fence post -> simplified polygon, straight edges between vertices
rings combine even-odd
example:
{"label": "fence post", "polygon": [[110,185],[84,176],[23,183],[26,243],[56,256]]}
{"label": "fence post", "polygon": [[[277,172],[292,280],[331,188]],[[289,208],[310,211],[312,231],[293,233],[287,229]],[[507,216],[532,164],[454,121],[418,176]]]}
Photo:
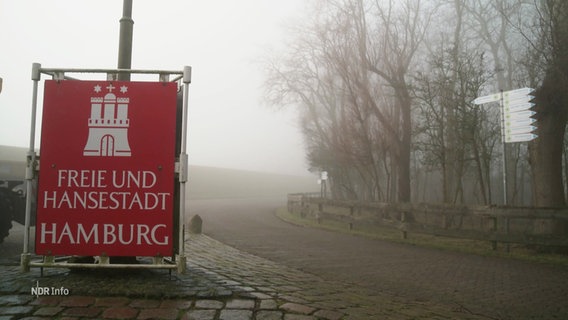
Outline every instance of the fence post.
{"label": "fence post", "polygon": [[406,212],[403,211],[401,215],[401,231],[402,239],[407,239],[406,221]]}
{"label": "fence post", "polygon": [[322,220],[322,214],[321,214],[323,211],[323,205],[320,201],[320,203],[318,203],[318,212],[316,214],[316,220],[318,224],[321,224]]}
{"label": "fence post", "polygon": [[[506,225],[505,225],[507,237],[509,235],[510,227],[510,219],[507,217],[505,221]],[[511,243],[507,242],[506,247],[506,252],[509,253],[510,251],[510,244]]]}
{"label": "fence post", "polygon": [[[498,225],[497,222],[497,217],[493,216],[495,217],[491,217],[491,218],[493,221],[492,231],[495,233],[497,232]],[[493,241],[492,242],[492,250],[497,250],[497,241],[495,240]]]}

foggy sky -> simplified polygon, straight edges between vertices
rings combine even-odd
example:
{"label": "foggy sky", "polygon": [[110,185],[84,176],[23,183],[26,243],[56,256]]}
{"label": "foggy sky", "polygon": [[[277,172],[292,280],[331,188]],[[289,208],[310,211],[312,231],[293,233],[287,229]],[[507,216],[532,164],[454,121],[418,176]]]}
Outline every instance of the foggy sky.
{"label": "foggy sky", "polygon": [[[193,74],[189,102],[188,152],[190,157],[190,164],[292,174],[307,174],[303,146],[294,110],[275,111],[262,103],[262,75],[259,61],[269,49],[276,50],[285,46],[286,24],[302,15],[304,5],[301,0],[283,1],[256,0],[184,1],[163,1],[135,0],[133,6],[134,33],[132,69],[152,69],[181,70],[185,64],[193,67]],[[0,145],[28,147],[29,140],[32,89],[31,68],[33,62],[41,63],[44,68],[116,68],[117,62],[119,20],[122,14],[122,0],[77,1],[67,0],[33,0],[14,1],[0,0],[0,41],[1,45],[0,74],[4,81],[0,101]],[[39,146],[41,112],[38,121],[36,146]],[[40,110],[43,93],[41,89],[38,97]],[[144,80],[133,75],[132,80]],[[42,81],[50,78],[42,74]]]}

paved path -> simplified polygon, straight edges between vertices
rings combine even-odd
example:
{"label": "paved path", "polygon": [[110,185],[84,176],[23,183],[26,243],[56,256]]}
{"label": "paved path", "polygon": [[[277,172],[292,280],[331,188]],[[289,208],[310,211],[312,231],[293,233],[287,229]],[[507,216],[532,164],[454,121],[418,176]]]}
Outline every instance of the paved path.
{"label": "paved path", "polygon": [[[36,268],[29,273],[21,274],[16,266],[0,266],[2,277],[0,284],[0,319],[145,319],[260,320],[419,319],[486,319],[460,309],[420,302],[412,302],[385,294],[378,294],[360,287],[323,279],[244,252],[225,245],[205,235],[188,235],[187,243],[188,263],[188,272],[184,275],[173,274],[171,278],[165,270],[137,270],[123,271],[95,270],[70,272],[64,269],[48,269],[42,278]],[[33,286],[58,288],[64,295],[34,297],[30,294]]]}
{"label": "paved path", "polygon": [[314,229],[294,226],[283,222],[274,216],[274,208],[285,205],[283,200],[266,199],[242,200],[194,201],[190,203],[192,214],[200,214],[203,218],[205,232],[218,240],[240,249],[309,273],[318,275],[327,280],[340,280],[361,286],[375,294],[385,294],[427,304],[442,304],[499,319],[568,319],[568,268],[551,266],[512,260],[442,251],[392,243]]}
{"label": "paved path", "polygon": [[[206,235],[187,235],[188,274],[170,276],[163,270],[69,272],[65,269],[49,269],[42,278],[37,268],[22,275],[13,261],[16,256],[3,257],[0,267],[0,319],[197,319],[209,320],[230,319],[262,320],[375,319],[568,319],[568,308],[565,304],[568,273],[565,269],[526,263],[436,251],[294,226],[284,223],[273,216],[274,208],[283,203],[270,199],[195,201],[190,203],[191,212],[201,214],[205,221],[205,231],[223,242]],[[69,296],[31,296],[31,287],[35,285],[69,289]],[[8,246],[2,252],[8,254],[12,252]]]}

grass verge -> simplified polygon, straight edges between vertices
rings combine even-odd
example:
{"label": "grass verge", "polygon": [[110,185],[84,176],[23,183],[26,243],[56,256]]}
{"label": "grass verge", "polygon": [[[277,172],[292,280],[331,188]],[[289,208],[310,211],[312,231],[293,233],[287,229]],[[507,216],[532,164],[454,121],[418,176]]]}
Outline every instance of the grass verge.
{"label": "grass verge", "polygon": [[293,224],[306,227],[317,228],[375,239],[429,248],[459,252],[491,257],[495,257],[508,258],[520,260],[554,265],[559,266],[568,267],[568,255],[545,253],[540,253],[525,246],[513,244],[499,244],[497,250],[492,250],[490,242],[464,239],[450,238],[423,234],[411,233],[407,233],[407,239],[402,239],[401,232],[395,229],[380,227],[370,227],[363,229],[348,229],[346,225],[335,222],[326,221],[319,223],[313,219],[303,218],[297,215],[291,213],[285,208],[278,208],[275,215],[282,220]]}

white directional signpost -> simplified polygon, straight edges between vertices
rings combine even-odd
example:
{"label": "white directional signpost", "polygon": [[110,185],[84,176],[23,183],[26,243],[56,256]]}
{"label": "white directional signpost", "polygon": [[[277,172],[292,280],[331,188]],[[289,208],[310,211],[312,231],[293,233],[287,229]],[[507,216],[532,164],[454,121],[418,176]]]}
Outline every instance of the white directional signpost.
{"label": "white directional signpost", "polygon": [[529,102],[535,97],[530,94],[535,90],[531,88],[523,88],[519,89],[503,92],[502,104],[503,124],[502,129],[504,141],[506,143],[521,142],[530,141],[538,137],[532,133],[536,128],[536,127],[532,125],[535,121],[532,117],[537,113],[529,109],[534,107],[535,103]]}
{"label": "white directional signpost", "polygon": [[537,121],[532,117],[537,114],[530,109],[536,105],[530,101],[535,97],[531,93],[535,90],[531,88],[526,87],[524,88],[506,91],[476,98],[472,103],[478,105],[494,102],[499,102],[501,109],[501,127],[502,139],[503,161],[504,204],[507,204],[506,152],[506,143],[528,142],[535,139],[539,136],[533,133],[536,129],[535,122]]}
{"label": "white directional signpost", "polygon": [[535,90],[531,88],[522,88],[520,89],[512,90],[480,97],[473,100],[473,104],[479,105],[494,102],[500,102],[501,110],[502,124],[501,128],[502,132],[503,143],[508,143],[530,141],[538,137],[532,132],[537,128],[532,124],[537,121],[532,118],[537,113],[529,109],[536,105],[530,101],[535,97],[530,94]]}

